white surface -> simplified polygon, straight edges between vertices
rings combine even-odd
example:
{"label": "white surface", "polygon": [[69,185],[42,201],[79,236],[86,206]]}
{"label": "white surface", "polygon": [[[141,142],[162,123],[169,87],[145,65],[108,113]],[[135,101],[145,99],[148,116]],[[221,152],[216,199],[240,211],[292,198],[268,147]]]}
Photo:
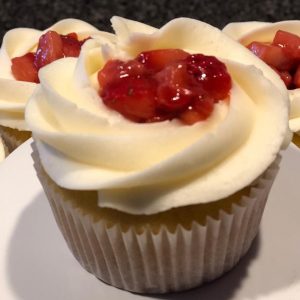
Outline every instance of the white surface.
{"label": "white surface", "polygon": [[152,299],[193,300],[199,299],[212,300],[296,300],[300,300],[300,236],[299,232],[300,224],[299,212],[300,208],[300,202],[298,196],[300,189],[299,173],[300,167],[300,151],[291,146],[284,154],[280,172],[275,182],[268,202],[260,232],[249,252],[236,268],[215,282],[187,292],[157,296],[147,296],[134,294],[116,289],[101,282],[82,269],[69,251],[57,228],[40,185],[36,177],[32,164],[30,143],[27,142],[6,159],[0,166],[0,300],[97,300],[101,299],[124,300]]}

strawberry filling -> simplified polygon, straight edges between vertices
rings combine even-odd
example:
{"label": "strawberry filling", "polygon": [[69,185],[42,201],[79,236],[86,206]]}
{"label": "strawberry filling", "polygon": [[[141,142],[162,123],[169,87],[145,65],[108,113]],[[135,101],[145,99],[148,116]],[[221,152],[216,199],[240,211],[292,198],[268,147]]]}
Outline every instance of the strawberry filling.
{"label": "strawberry filling", "polygon": [[54,31],[48,31],[40,37],[36,52],[34,53],[30,52],[22,56],[13,58],[12,61],[11,70],[16,80],[32,82],[39,83],[38,70],[48,64],[58,59],[65,57],[78,57],[80,52],[81,46],[86,40],[79,41],[76,33],[70,33],[66,35],[61,35]]}
{"label": "strawberry filling", "polygon": [[275,35],[271,43],[253,42],[246,47],[275,70],[281,78],[285,84],[288,89],[300,88],[300,37],[297,35],[286,31],[278,30]]}
{"label": "strawberry filling", "polygon": [[191,54],[179,49],[165,49],[163,50],[154,50],[140,53],[137,57],[126,62],[118,60],[109,60],[99,72],[98,77],[100,88],[99,94],[105,105],[121,114],[129,120],[140,123],[156,122],[178,118],[184,123],[190,125],[208,118],[213,111],[215,103],[228,99],[231,87],[231,78],[227,71],[226,66],[216,58],[212,56],[207,56],[200,54]]}

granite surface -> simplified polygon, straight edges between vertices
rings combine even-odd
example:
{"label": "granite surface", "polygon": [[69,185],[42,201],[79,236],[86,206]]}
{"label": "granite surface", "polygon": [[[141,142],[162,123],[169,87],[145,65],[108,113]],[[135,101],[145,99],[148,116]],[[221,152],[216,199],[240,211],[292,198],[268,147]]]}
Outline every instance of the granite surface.
{"label": "granite surface", "polygon": [[229,22],[238,21],[258,20],[263,21],[275,21],[289,19],[297,19],[300,15],[300,0],[263,0],[259,1],[243,0],[176,0],[111,0],[103,0],[97,1],[87,0],[83,1],[67,0],[62,1],[58,0],[42,0],[38,1],[30,0],[15,1],[5,0],[0,0],[0,39],[3,35],[9,29],[17,27],[31,27],[40,29],[44,29],[60,19],[72,17],[82,19],[104,30],[111,31],[109,20],[113,15],[117,15],[133,19],[147,23],[154,26],[160,26],[175,17],[183,16],[199,19],[221,28]]}

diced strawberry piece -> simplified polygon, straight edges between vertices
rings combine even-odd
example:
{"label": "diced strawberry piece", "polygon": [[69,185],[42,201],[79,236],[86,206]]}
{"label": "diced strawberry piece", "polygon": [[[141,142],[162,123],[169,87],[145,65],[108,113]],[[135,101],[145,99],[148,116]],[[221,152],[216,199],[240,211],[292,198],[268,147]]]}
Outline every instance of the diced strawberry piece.
{"label": "diced strawberry piece", "polygon": [[101,88],[103,88],[110,83],[116,80],[119,80],[120,68],[121,67],[123,67],[123,62],[119,60],[109,60],[104,66],[98,73],[98,81]]}
{"label": "diced strawberry piece", "polygon": [[122,78],[125,78],[131,76],[137,77],[143,75],[144,73],[144,65],[138,62],[139,61],[132,60],[128,62],[123,62],[119,60],[109,60],[100,71],[99,70],[98,77],[99,85],[103,88],[112,82],[117,81]]}
{"label": "diced strawberry piece", "polygon": [[293,81],[292,75],[289,72],[285,71],[281,71],[283,72],[278,72],[279,75],[285,84],[288,89],[291,85]]}
{"label": "diced strawberry piece", "polygon": [[157,98],[157,102],[160,108],[168,110],[171,112],[175,112],[181,110],[186,109],[192,100],[193,96],[190,85],[190,77],[187,71],[186,63],[183,61],[179,62],[173,63],[167,66],[162,70],[154,75],[154,77],[158,83]]}
{"label": "diced strawberry piece", "polygon": [[191,91],[187,89],[181,88],[174,89],[167,85],[162,85],[158,87],[157,92],[157,104],[158,102],[160,108],[165,109],[170,112],[182,111],[183,110],[187,108],[192,101],[193,97],[193,95]]}
{"label": "diced strawberry piece", "polygon": [[213,110],[215,101],[216,100],[207,94],[199,94],[199,95],[195,97],[193,104],[194,109],[201,115],[202,119],[203,120],[207,119],[211,114]]}
{"label": "diced strawberry piece", "polygon": [[34,54],[32,53],[28,53],[20,57],[16,57],[12,59],[12,64],[11,69],[14,76],[17,80],[31,82],[39,83],[38,72],[35,66],[34,65]]}
{"label": "diced strawberry piece", "polygon": [[215,100],[207,94],[202,94],[204,95],[199,95],[195,97],[193,104],[186,109],[183,113],[180,114],[180,120],[186,124],[191,125],[197,122],[205,120],[210,116],[214,108],[214,106]]}
{"label": "diced strawberry piece", "polygon": [[180,114],[179,117],[182,122],[188,125],[191,125],[196,123],[197,122],[202,121],[204,120],[202,115],[192,107],[189,107],[189,108]]}
{"label": "diced strawberry piece", "polygon": [[65,35],[60,35],[63,37],[67,37],[78,40],[78,36],[77,33],[73,32],[69,33]]}
{"label": "diced strawberry piece", "polygon": [[136,60],[140,62],[146,66],[146,68],[156,71],[156,72],[161,70],[166,66],[174,62],[175,62],[186,59],[189,55],[188,53],[182,50],[178,49],[164,49],[160,50],[155,50],[143,52],[138,55],[136,59]]}
{"label": "diced strawberry piece", "polygon": [[61,35],[62,42],[63,46],[63,53],[65,57],[78,57],[80,53],[81,48],[81,44],[78,40],[77,35],[76,33],[70,33],[66,35]]}
{"label": "diced strawberry piece", "polygon": [[279,70],[280,71],[288,71],[292,68],[294,63],[294,59],[284,51],[282,47],[277,46],[269,44],[265,44],[258,42],[252,42],[251,44],[247,46],[250,51],[252,52],[266,63],[271,66]]}
{"label": "diced strawberry piece", "polygon": [[231,78],[227,71],[225,64],[220,61],[216,58],[212,56],[207,56],[200,54],[196,54],[194,55],[190,55],[187,59],[187,70],[197,81],[205,92],[209,93],[214,100],[219,100],[224,99],[228,97],[231,86]]}
{"label": "diced strawberry piece", "polygon": [[294,84],[296,88],[300,88],[300,65],[299,65],[294,75],[293,80],[293,84]]}
{"label": "diced strawberry piece", "polygon": [[187,65],[185,61],[179,61],[181,62],[176,62],[169,65],[164,68],[164,69],[153,75],[160,85],[167,85],[174,89],[180,87],[184,88],[189,86],[191,82],[191,80],[190,76],[187,71]]}
{"label": "diced strawberry piece", "polygon": [[288,32],[280,30],[278,30],[273,40],[273,45],[276,45],[282,47],[287,53],[289,55],[293,58],[299,60],[300,58],[300,38],[298,35]]}
{"label": "diced strawberry piece", "polygon": [[63,49],[63,44],[61,36],[56,32],[54,31],[48,31],[40,37],[35,57],[34,64],[35,65],[37,69],[39,69],[48,64],[64,56]]}
{"label": "diced strawberry piece", "polygon": [[107,106],[117,111],[126,117],[137,122],[144,122],[148,119],[153,118],[156,114],[156,81],[144,78],[126,77],[110,84],[106,89],[101,92],[100,95]]}

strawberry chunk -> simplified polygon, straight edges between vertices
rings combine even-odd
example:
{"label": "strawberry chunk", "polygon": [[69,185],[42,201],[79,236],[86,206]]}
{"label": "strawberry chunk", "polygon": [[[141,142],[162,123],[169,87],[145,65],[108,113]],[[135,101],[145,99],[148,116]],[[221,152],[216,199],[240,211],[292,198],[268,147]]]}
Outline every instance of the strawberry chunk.
{"label": "strawberry chunk", "polygon": [[77,33],[70,33],[66,35],[61,35],[63,49],[63,53],[65,57],[78,57],[80,53],[82,43],[78,41]]}
{"label": "strawberry chunk", "polygon": [[12,64],[11,69],[14,76],[17,80],[31,82],[39,83],[38,72],[35,66],[34,65],[34,54],[32,53],[28,53],[20,57],[16,57],[12,59]]}
{"label": "strawberry chunk", "polygon": [[156,97],[156,82],[152,80],[141,77],[142,78],[131,77],[127,77],[112,83],[103,90],[101,94],[103,101],[107,106],[117,111],[126,117],[136,122],[144,122],[148,119],[155,117],[156,109],[155,101]]}
{"label": "strawberry chunk", "polygon": [[187,107],[191,102],[193,98],[193,94],[190,87],[189,82],[191,81],[187,72],[186,62],[182,61],[180,62],[172,63],[159,72],[154,75],[154,76],[158,83],[157,94],[157,102],[162,109],[165,109],[171,112],[182,110],[187,108]]}
{"label": "strawberry chunk", "polygon": [[293,80],[293,79],[292,75],[288,72],[286,71],[285,71],[278,72],[279,75],[281,79],[282,79],[285,84],[287,88],[290,88],[292,84]]}
{"label": "strawberry chunk", "polygon": [[195,97],[193,104],[194,109],[201,115],[202,119],[203,120],[207,119],[211,114],[213,110],[215,101],[215,99],[210,95],[203,93],[204,94],[199,94],[199,95]]}
{"label": "strawberry chunk", "polygon": [[34,64],[37,69],[39,69],[48,64],[64,56],[63,48],[63,44],[61,36],[56,32],[54,31],[48,31],[40,37],[37,50],[35,55]]}
{"label": "strawberry chunk", "polygon": [[141,76],[145,73],[145,69],[143,64],[139,63],[138,61],[132,60],[127,62],[123,62],[119,60],[109,60],[102,69],[98,73],[98,80],[101,87],[103,88],[108,85],[112,82],[117,81],[120,79],[125,78],[130,76],[137,77]]}
{"label": "strawberry chunk", "polygon": [[225,64],[221,62],[216,58],[212,56],[207,56],[200,54],[196,54],[194,55],[190,55],[187,59],[187,69],[188,73],[192,75],[201,86],[205,92],[210,94],[216,101],[227,98],[231,87],[231,78],[227,71]]}
{"label": "strawberry chunk", "polygon": [[167,85],[162,85],[158,87],[157,92],[157,104],[158,102],[160,108],[166,110],[170,112],[174,112],[181,111],[187,108],[192,101],[193,97],[193,95],[191,91],[187,89],[182,88],[178,88],[174,89]]}
{"label": "strawberry chunk", "polygon": [[280,71],[288,71],[292,68],[294,63],[294,59],[289,55],[284,50],[283,48],[275,45],[261,43],[259,42],[253,42],[247,46],[251,52],[252,52],[266,63],[271,66],[279,70]]}
{"label": "strawberry chunk", "polygon": [[166,66],[174,62],[175,62],[186,59],[187,58],[189,54],[186,52],[180,49],[164,49],[160,50],[153,50],[140,53],[137,57],[136,60],[145,65],[147,69],[153,70],[157,72],[161,70]]}
{"label": "strawberry chunk", "polygon": [[299,65],[294,75],[293,79],[293,83],[296,88],[300,88],[300,65]]}
{"label": "strawberry chunk", "polygon": [[300,38],[299,36],[286,31],[278,30],[275,35],[275,36],[273,40],[273,45],[276,45],[282,47],[291,58],[299,60],[300,58]]}

